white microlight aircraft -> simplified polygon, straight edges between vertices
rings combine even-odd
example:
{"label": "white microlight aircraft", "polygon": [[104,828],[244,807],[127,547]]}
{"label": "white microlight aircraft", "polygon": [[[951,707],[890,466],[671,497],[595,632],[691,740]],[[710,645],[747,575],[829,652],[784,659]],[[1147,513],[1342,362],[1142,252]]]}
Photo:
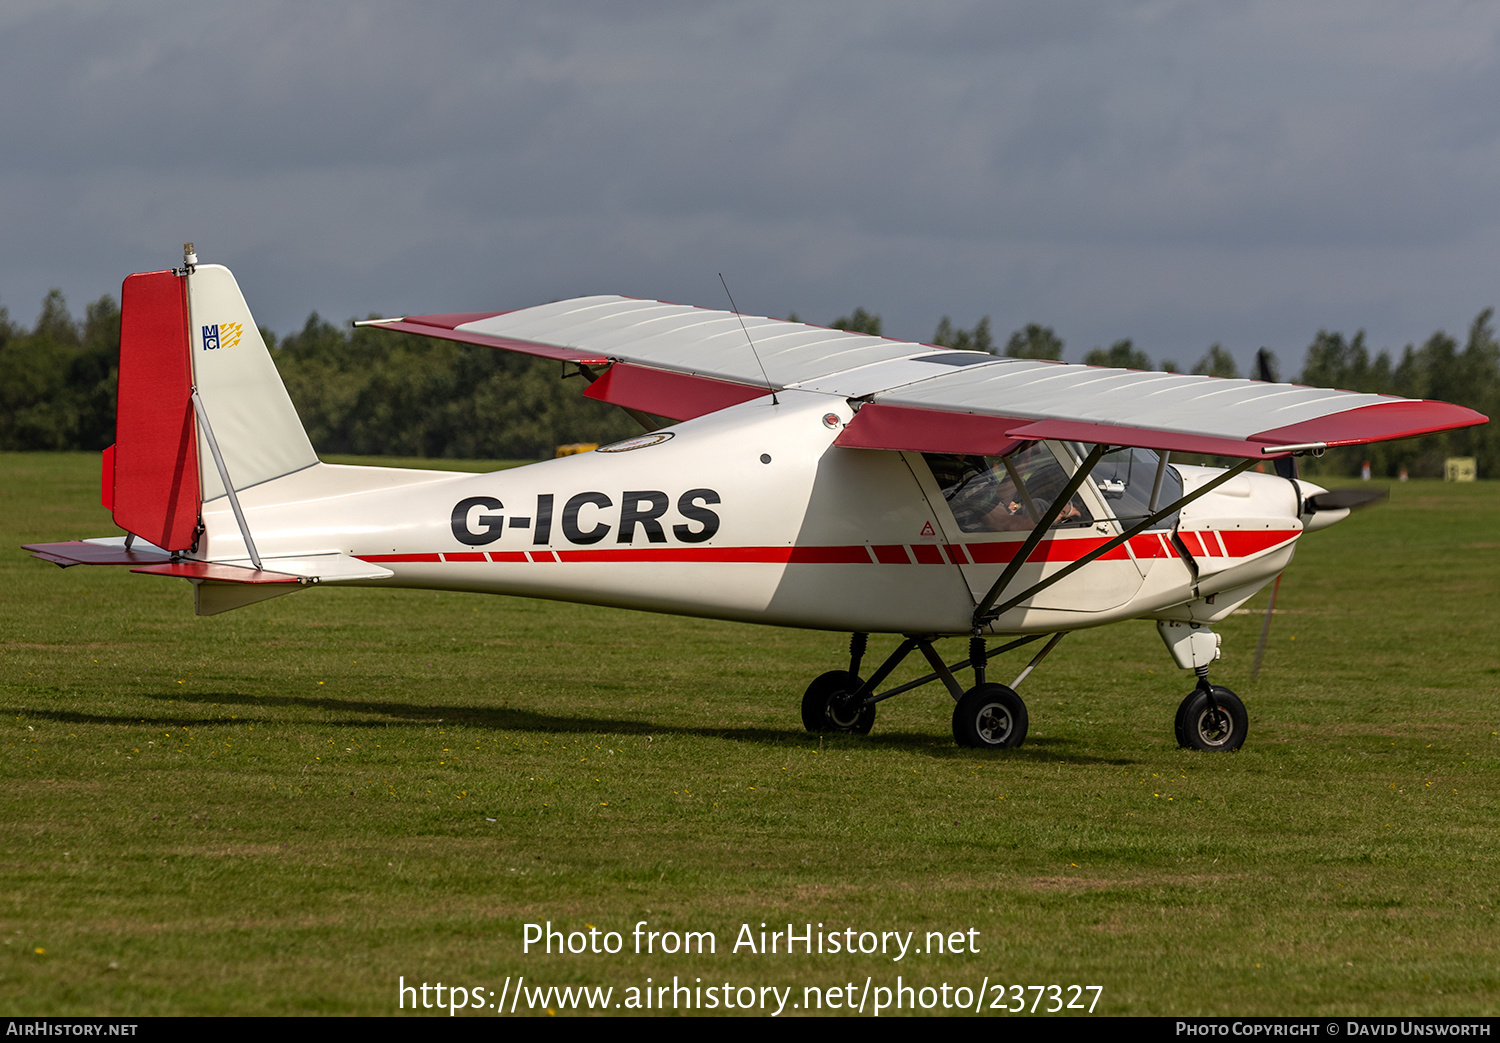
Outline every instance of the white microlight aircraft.
{"label": "white microlight aircraft", "polygon": [[[198,614],[210,615],[318,584],[426,588],[518,595],[852,633],[849,667],[820,675],[802,697],[807,730],[868,733],[880,701],[938,679],[953,696],[953,737],[966,747],[1013,748],[1026,738],[1028,711],[1015,689],[1068,631],[1131,618],[1153,619],[1175,662],[1199,678],[1175,715],[1179,744],[1209,751],[1238,749],[1248,729],[1242,700],[1207,679],[1220,642],[1211,628],[1284,570],[1301,535],[1337,522],[1363,499],[1296,479],[1293,455],[1485,423],[1483,415],[1451,404],[1268,383],[1005,358],[654,301],[600,295],[512,311],[369,320],[371,326],[558,360],[587,378],[586,396],[629,409],[649,432],[590,452],[485,475],[333,465],[318,460],[230,271],[198,262],[188,243],[182,268],[134,275],[124,280],[116,444],[104,454],[103,501],[127,536],[27,547],[56,564],[120,564],[193,582]],[[1044,638],[1042,649],[1008,687],[985,678],[991,657]],[[902,635],[894,652],[866,678],[860,672],[869,633]],[[914,650],[932,666],[925,678],[880,691],[892,671]],[[1169,464],[1172,451],[1240,458],[1230,469]],[[967,657],[947,664],[933,645],[944,636],[968,636]],[[1257,461],[1275,461],[1277,473],[1250,472]]]}

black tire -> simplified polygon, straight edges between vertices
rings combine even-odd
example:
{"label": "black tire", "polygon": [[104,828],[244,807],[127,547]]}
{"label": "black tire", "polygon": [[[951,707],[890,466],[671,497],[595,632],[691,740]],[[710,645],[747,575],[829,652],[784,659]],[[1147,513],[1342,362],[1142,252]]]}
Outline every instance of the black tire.
{"label": "black tire", "polygon": [[1020,696],[1009,687],[999,684],[988,683],[971,688],[955,705],[952,719],[954,739],[959,746],[986,749],[1014,748],[1025,741],[1029,723],[1027,710]]}
{"label": "black tire", "polygon": [[1200,692],[1195,689],[1186,696],[1179,705],[1175,715],[1174,724],[1175,737],[1180,748],[1190,748],[1188,736],[1188,717],[1191,705]]}
{"label": "black tire", "polygon": [[807,732],[837,732],[867,735],[872,728],[876,712],[875,704],[853,707],[850,698],[863,684],[857,676],[846,671],[831,671],[817,677],[808,687],[802,700],[802,719]]}
{"label": "black tire", "polygon": [[1208,693],[1197,689],[1185,699],[1178,710],[1176,727],[1178,742],[1181,747],[1206,751],[1229,752],[1239,749],[1245,740],[1248,729],[1248,713],[1242,701],[1231,690],[1213,685],[1212,692],[1218,708],[1217,713],[1210,708]]}

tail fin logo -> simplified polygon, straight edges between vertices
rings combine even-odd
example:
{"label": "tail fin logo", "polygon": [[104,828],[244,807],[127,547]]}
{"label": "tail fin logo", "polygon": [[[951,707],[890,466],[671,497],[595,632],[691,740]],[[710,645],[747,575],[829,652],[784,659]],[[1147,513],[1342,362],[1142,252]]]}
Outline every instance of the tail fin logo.
{"label": "tail fin logo", "polygon": [[206,325],[202,327],[202,336],[203,350],[217,350],[221,348],[232,348],[236,346],[241,338],[243,327],[242,323],[225,323],[214,325]]}

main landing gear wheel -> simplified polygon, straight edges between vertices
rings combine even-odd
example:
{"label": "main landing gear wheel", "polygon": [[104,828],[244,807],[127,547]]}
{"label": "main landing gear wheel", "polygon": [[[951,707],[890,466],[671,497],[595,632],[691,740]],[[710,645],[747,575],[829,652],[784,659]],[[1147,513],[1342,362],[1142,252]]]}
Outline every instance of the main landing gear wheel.
{"label": "main landing gear wheel", "polygon": [[802,717],[805,728],[810,732],[843,732],[863,735],[870,733],[877,709],[874,704],[859,705],[854,702],[853,696],[863,684],[857,676],[846,671],[830,671],[819,676],[808,687],[802,700]]}
{"label": "main landing gear wheel", "polygon": [[1212,686],[1212,693],[1217,709],[1210,706],[1209,693],[1201,688],[1190,693],[1179,706],[1175,722],[1176,737],[1180,747],[1208,751],[1232,751],[1240,748],[1246,737],[1248,726],[1248,714],[1243,703],[1235,693],[1221,686]]}
{"label": "main landing gear wheel", "polygon": [[955,705],[952,722],[954,738],[958,746],[989,749],[1018,747],[1024,741],[1028,727],[1028,714],[1024,703],[1018,694],[1008,687],[1000,684],[988,683],[979,685],[965,693]]}

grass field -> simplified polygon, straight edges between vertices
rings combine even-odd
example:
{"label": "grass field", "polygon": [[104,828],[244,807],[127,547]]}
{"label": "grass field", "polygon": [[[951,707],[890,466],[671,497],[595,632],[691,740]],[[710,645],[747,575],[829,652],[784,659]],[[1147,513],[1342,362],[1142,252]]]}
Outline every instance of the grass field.
{"label": "grass field", "polygon": [[[1283,584],[1270,650],[1258,682],[1247,677],[1265,596],[1223,626],[1226,655],[1213,676],[1246,698],[1252,731],[1239,754],[1201,755],[1174,747],[1171,716],[1193,679],[1174,668],[1149,622],[1073,634],[1022,689],[1032,714],[1028,744],[998,757],[952,745],[947,695],[936,685],[885,703],[869,738],[811,738],[799,728],[799,695],[813,675],[842,666],[848,637],[473,595],[320,589],[200,620],[187,583],[104,568],[58,569],[27,557],[18,544],[114,532],[97,499],[98,455],[0,455],[0,1010],[7,1014],[397,1014],[399,981],[492,990],[551,985],[613,985],[616,1003],[647,982],[791,988],[787,1015],[811,987],[834,987],[957,986],[1006,985],[1021,985],[1100,986],[1095,1014],[1500,1014],[1500,484],[1400,483],[1388,503],[1305,539]],[[791,955],[731,951],[745,923],[757,935],[790,923],[843,932],[963,932],[964,953]],[[547,922],[564,931],[620,931],[621,954],[522,953],[523,924]],[[714,955],[634,954],[630,931],[643,920],[656,932],[713,931]]]}

